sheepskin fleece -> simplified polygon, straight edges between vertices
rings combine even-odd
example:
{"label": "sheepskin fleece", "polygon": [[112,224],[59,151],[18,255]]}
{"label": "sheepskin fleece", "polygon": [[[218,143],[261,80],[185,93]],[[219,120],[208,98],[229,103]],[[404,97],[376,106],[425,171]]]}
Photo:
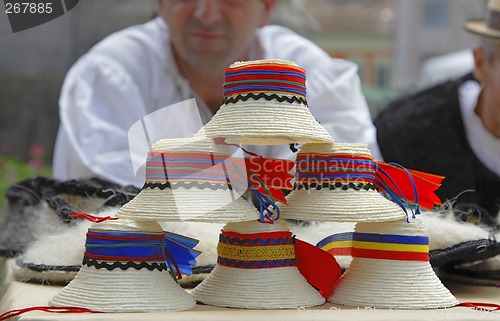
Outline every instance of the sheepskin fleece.
{"label": "sheepskin fleece", "polygon": [[[62,266],[75,266],[81,264],[85,247],[86,233],[91,224],[87,221],[79,220],[69,224],[61,222],[57,216],[46,206],[37,206],[30,214],[30,221],[33,232],[33,239],[27,246],[23,254],[18,258],[21,262],[39,265]],[[487,229],[469,223],[456,221],[451,212],[437,212],[423,211],[420,217],[425,229],[429,232],[430,249],[442,249],[466,241],[488,238],[489,233]],[[225,224],[219,223],[173,222],[161,222],[160,224],[164,230],[192,237],[199,240],[199,244],[195,248],[203,253],[197,258],[198,266],[215,265],[217,258],[216,249],[220,232]],[[353,231],[355,223],[311,222],[292,222],[288,223],[292,232],[300,239],[310,243],[315,244],[325,237],[335,233]],[[18,280],[40,279],[40,272],[33,272],[28,269],[17,266],[14,274]],[[75,272],[67,272],[60,276],[58,270],[52,273],[44,271],[47,279],[55,279],[56,281],[67,282],[74,276]],[[100,216],[114,216],[119,208],[115,207],[106,209],[94,214]],[[338,257],[337,259],[342,268],[347,268],[351,261],[351,257]],[[492,260],[493,267],[499,267],[500,263]]]}

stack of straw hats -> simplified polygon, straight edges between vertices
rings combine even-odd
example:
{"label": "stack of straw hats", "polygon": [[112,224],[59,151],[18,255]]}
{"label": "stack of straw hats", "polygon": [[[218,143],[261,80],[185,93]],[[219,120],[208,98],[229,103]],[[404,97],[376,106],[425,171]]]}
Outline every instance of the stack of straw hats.
{"label": "stack of straw hats", "polygon": [[[415,222],[407,223],[405,213],[399,206],[383,197],[375,186],[374,163],[366,144],[335,144],[329,133],[314,119],[307,106],[305,71],[293,62],[280,60],[259,60],[233,63],[226,71],[224,87],[224,102],[214,117],[193,138],[163,139],[154,144],[147,156],[145,185],[139,195],[120,209],[117,215],[120,219],[96,224],[89,230],[84,265],[73,281],[51,300],[50,304],[58,306],[76,305],[106,312],[185,310],[195,306],[194,299],[205,304],[226,307],[262,309],[280,309],[316,306],[324,303],[325,299],[306,281],[297,268],[293,237],[284,220],[267,219],[249,202],[241,196],[250,186],[245,171],[230,161],[230,144],[273,145],[296,143],[305,144],[296,159],[296,180],[294,189],[287,198],[288,206],[281,206],[281,218],[305,220],[357,222],[355,234],[374,234],[383,239],[383,235],[420,238],[423,232]],[[367,251],[355,250],[355,242],[351,239],[352,263],[333,291],[328,301],[347,305],[401,308],[428,308],[454,306],[457,302],[435,275],[428,262],[423,259],[429,250],[419,248],[419,261],[398,256],[402,252],[391,247],[392,257],[358,255]],[[156,221],[225,222],[217,248],[217,264],[208,277],[188,294],[168,275],[164,257],[157,253],[158,247],[153,241],[131,246],[146,246],[145,252],[128,249],[122,239],[135,240],[145,235],[147,240],[163,232]]]}
{"label": "stack of straw hats", "polygon": [[83,307],[100,312],[132,312],[177,311],[190,309],[195,306],[195,301],[170,275],[165,262],[164,235],[160,226],[155,221],[136,221],[121,219],[96,223],[88,230],[83,265],[73,280],[50,300],[49,304],[53,306],[72,306]]}
{"label": "stack of straw hats", "polygon": [[287,197],[288,206],[282,208],[281,214],[283,218],[319,221],[340,221],[357,222],[354,234],[333,235],[319,242],[317,246],[329,251],[333,255],[352,255],[353,259],[346,272],[336,284],[328,300],[333,303],[365,307],[392,308],[437,308],[455,306],[457,301],[439,280],[429,263],[428,250],[428,240],[418,220],[406,218],[405,212],[400,206],[384,197],[378,190],[376,183],[379,179],[376,166],[366,145],[360,144],[334,143],[336,144],[305,144],[297,155],[296,166],[296,179],[294,189]]}
{"label": "stack of straw hats", "polygon": [[[218,245],[218,261],[214,269],[205,280],[194,289],[192,293],[196,300],[206,304],[226,307],[267,309],[294,308],[321,305],[326,300],[305,279],[300,273],[296,265],[292,235],[284,221],[264,222],[259,220],[244,222],[230,222],[223,228]],[[224,103],[214,117],[200,131],[212,139],[222,138],[229,144],[271,145],[295,143],[332,143],[333,139],[325,129],[316,121],[308,109],[306,100],[305,71],[293,62],[278,60],[261,60],[235,63],[227,69],[224,87]]]}

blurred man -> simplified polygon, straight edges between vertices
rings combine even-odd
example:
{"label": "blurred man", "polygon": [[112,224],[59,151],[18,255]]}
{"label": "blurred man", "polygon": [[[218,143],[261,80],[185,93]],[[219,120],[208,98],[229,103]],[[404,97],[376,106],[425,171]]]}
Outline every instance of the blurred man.
{"label": "blurred man", "polygon": [[393,102],[375,121],[378,132],[378,140],[384,160],[395,162],[408,167],[446,176],[442,186],[437,193],[443,200],[454,199],[456,208],[469,212],[477,212],[487,223],[496,224],[493,220],[487,220],[491,216],[497,216],[500,208],[500,94],[500,17],[500,0],[489,1],[489,15],[487,20],[467,22],[465,26],[468,31],[481,37],[481,44],[473,50],[474,64],[474,72],[456,80],[445,83]]}
{"label": "blurred man", "polygon": [[[55,149],[53,169],[55,179],[69,179],[96,176],[121,184],[130,184],[141,187],[145,177],[136,176],[130,159],[145,159],[147,155],[129,150],[128,131],[133,124],[161,108],[192,98],[196,99],[198,109],[166,108],[168,118],[162,120],[160,138],[189,137],[198,131],[217,111],[221,104],[225,70],[234,61],[276,58],[294,61],[307,71],[307,100],[312,113],[338,142],[364,142],[368,144],[375,158],[380,158],[375,131],[366,102],[361,92],[356,65],[345,60],[333,59],[310,41],[283,27],[266,25],[277,0],[158,0],[159,16],[142,25],[132,27],[108,36],[77,61],[67,74],[60,97],[60,126]],[[265,156],[287,157],[279,147],[259,147],[254,151]]]}

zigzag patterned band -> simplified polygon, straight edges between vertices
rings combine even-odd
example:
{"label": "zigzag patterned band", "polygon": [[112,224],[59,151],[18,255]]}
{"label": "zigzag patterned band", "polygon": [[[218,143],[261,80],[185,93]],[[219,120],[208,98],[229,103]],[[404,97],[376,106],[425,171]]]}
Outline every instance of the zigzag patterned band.
{"label": "zigzag patterned band", "polygon": [[325,182],[321,183],[294,183],[294,190],[299,190],[303,189],[308,190],[316,190],[327,189],[332,190],[339,189],[346,190],[351,189],[358,190],[377,190],[375,184],[369,183],[355,183],[349,182],[351,183],[339,182]]}
{"label": "zigzag patterned band", "polygon": [[159,190],[169,189],[184,188],[189,189],[195,187],[200,189],[223,190],[232,190],[232,186],[230,184],[224,183],[223,184],[219,183],[199,182],[194,181],[192,182],[176,182],[172,183],[168,182],[163,183],[155,182],[147,182],[143,185],[142,189],[161,189]]}
{"label": "zigzag patterned band", "polygon": [[133,261],[123,262],[113,261],[113,262],[94,259],[88,257],[84,257],[83,261],[83,265],[91,267],[95,267],[97,269],[104,268],[108,270],[113,270],[118,268],[124,270],[128,270],[126,269],[133,268],[139,270],[144,268],[153,271],[153,270],[164,271],[168,270],[167,265],[163,262],[131,262]]}
{"label": "zigzag patterned band", "polygon": [[239,101],[246,101],[251,99],[254,100],[264,99],[268,101],[276,100],[276,101],[280,102],[296,103],[301,104],[307,106],[307,101],[305,98],[297,96],[286,96],[280,95],[273,93],[250,93],[246,94],[239,94],[235,96],[228,97],[224,97],[223,103],[226,104],[235,103]]}

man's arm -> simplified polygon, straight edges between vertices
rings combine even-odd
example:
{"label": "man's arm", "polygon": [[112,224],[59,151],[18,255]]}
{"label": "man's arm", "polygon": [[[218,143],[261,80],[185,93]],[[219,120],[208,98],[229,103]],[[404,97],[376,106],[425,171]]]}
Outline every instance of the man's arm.
{"label": "man's arm", "polygon": [[53,168],[54,177],[62,180],[96,176],[124,185],[132,184],[136,186],[140,184],[136,179],[131,162],[128,141],[128,130],[135,120],[139,119],[145,111],[145,107],[140,95],[139,90],[127,73],[111,60],[104,57],[94,57],[84,57],[71,68],[64,82],[59,102],[61,122],[55,149]]}

